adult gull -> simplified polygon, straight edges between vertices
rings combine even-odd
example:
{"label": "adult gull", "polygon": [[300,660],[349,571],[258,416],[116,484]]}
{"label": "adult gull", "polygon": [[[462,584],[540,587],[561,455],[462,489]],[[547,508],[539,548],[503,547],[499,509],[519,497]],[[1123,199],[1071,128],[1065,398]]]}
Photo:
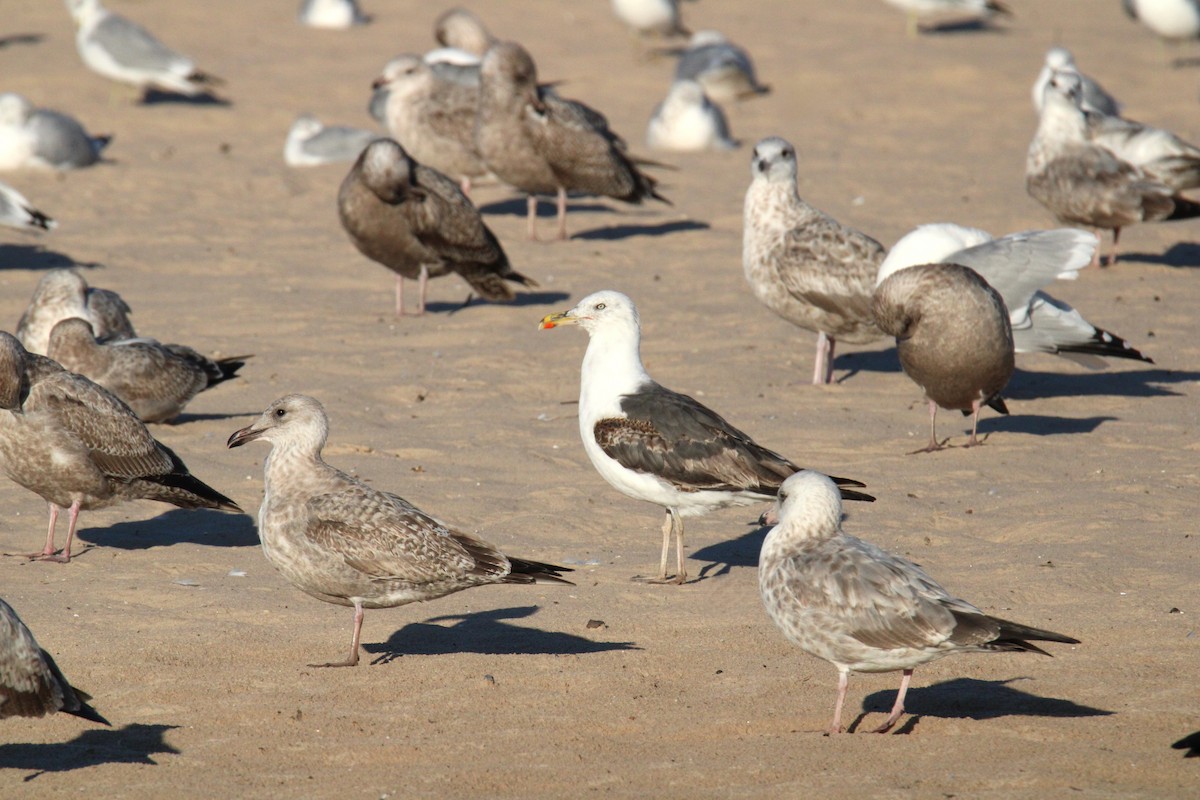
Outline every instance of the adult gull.
{"label": "adult gull", "polygon": [[676,80],[671,86],[665,99],[656,107],[648,124],[646,136],[647,146],[653,150],[684,152],[710,150],[729,150],[737,147],[738,143],[731,138],[727,120],[721,108],[709,100],[703,87],[693,79]]}
{"label": "adult gull", "polygon": [[62,112],[36,107],[24,96],[9,92],[0,95],[0,169],[41,168],[67,170],[90,166],[100,160],[102,152],[111,140],[112,136],[94,136],[88,133],[78,120]]}
{"label": "adult gull", "polygon": [[4,183],[0,183],[0,224],[11,227],[24,230],[50,230],[56,226],[56,221],[36,208],[20,192]]}
{"label": "adult gull", "polygon": [[290,166],[312,166],[356,160],[369,143],[380,136],[376,132],[347,126],[325,126],[315,115],[303,114],[296,118],[285,141],[284,160]]}

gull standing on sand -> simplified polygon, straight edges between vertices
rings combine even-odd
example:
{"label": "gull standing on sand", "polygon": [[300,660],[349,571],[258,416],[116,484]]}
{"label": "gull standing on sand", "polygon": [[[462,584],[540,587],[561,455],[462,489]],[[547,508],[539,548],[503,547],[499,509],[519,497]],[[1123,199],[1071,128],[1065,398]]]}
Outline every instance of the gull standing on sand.
{"label": "gull standing on sand", "polygon": [[83,376],[109,391],[128,405],[143,422],[160,423],[172,421],[197,394],[235,377],[250,355],[212,359],[185,345],[163,344],[153,339],[138,338],[99,342],[89,321],[79,318],[69,318],[58,322],[51,331],[47,356],[68,370]]}
{"label": "gull standing on sand", "polygon": [[1026,187],[1029,194],[1043,204],[1064,224],[1079,224],[1113,231],[1113,243],[1109,264],[1116,263],[1120,230],[1134,223],[1191,218],[1200,215],[1200,204],[1182,196],[1170,186],[1153,178],[1142,169],[1119,158],[1106,148],[1092,142],[1089,137],[1087,118],[1080,108],[1081,84],[1077,73],[1055,72],[1044,93],[1045,103],[1037,130],[1028,150],[1026,169]]}
{"label": "gull standing on sand", "polygon": [[0,598],[0,719],[18,716],[29,717],[41,717],[60,711],[106,725],[111,724],[88,704],[90,695],[72,686],[62,673],[49,653],[40,647],[30,630],[8,603]]}
{"label": "gull standing on sand", "polygon": [[836,342],[867,343],[883,337],[870,310],[877,271],[886,253],[877,240],[844,225],[805,202],[797,193],[797,156],[791,144],[776,136],[758,142],[751,158],[752,179],[744,201],[743,265],[745,276],[757,299],[777,314],[795,325],[818,333],[813,384],[831,383]]}
{"label": "gull standing on sand", "polygon": [[998,0],[883,0],[888,4],[907,13],[907,33],[915,37],[920,31],[919,18],[924,15],[946,13],[960,13],[987,21],[995,14],[1011,15],[1011,10]]}
{"label": "gull standing on sand", "polygon": [[370,19],[360,11],[356,0],[302,0],[298,15],[298,19],[301,24],[314,28],[343,30],[368,23]]}
{"label": "gull standing on sand", "polygon": [[875,732],[886,733],[904,714],[904,702],[914,668],[954,653],[1031,652],[1050,655],[1027,640],[1079,644],[1078,639],[997,618],[950,594],[914,563],[841,531],[842,503],[837,488],[827,476],[806,470],[787,479],[779,490],[776,509],[778,524],[766,535],[759,561],[759,592],[768,615],[788,639],[809,654],[833,664],[839,671],[836,704],[828,735],[843,733],[841,718],[850,672],[871,673],[902,671],[901,685],[889,716]]}
{"label": "gull standing on sand", "polygon": [[403,279],[419,280],[418,314],[424,314],[428,278],[453,273],[460,275],[481,296],[490,301],[508,301],[516,297],[508,281],[536,288],[536,282],[514,271],[497,238],[484,223],[478,211],[453,181],[439,172],[415,162],[398,143],[390,139],[378,139],[367,147],[344,180],[338,194],[338,213],[343,226],[356,248],[364,255],[396,272],[396,315],[404,315]]}
{"label": "gull standing on sand", "polygon": [[4,183],[0,183],[0,224],[23,230],[49,230],[56,227],[56,221],[34,207],[20,192]]}
{"label": "gull standing on sand", "polygon": [[[45,498],[50,511],[46,547],[30,559],[68,563],[80,511],[98,509],[129,500],[160,500],[185,509],[206,508],[241,512],[237,504],[191,475],[177,455],[152,437],[145,426],[123,402],[88,379],[67,371],[49,358],[26,352],[15,337],[0,331],[0,465],[11,480]],[[54,545],[55,524],[61,508],[69,508],[69,525],[66,543],[60,555]]]}
{"label": "gull standing on sand", "polygon": [[679,9],[679,0],[612,0],[613,11],[620,20],[629,27],[634,34],[640,36],[658,35],[665,36],[688,35],[689,31],[683,26]]}
{"label": "gull standing on sand", "polygon": [[948,223],[921,225],[897,241],[880,267],[877,284],[895,272],[906,267],[932,263],[957,263],[973,270],[1001,295],[1009,312],[1016,353],[1042,352],[1058,355],[1092,369],[1105,368],[1104,356],[1153,362],[1124,339],[1089,323],[1072,307],[1040,290],[1055,279],[1076,280],[1079,271],[1091,263],[1100,243],[1094,235],[1074,228],[1016,233],[996,239],[985,231]]}
{"label": "gull standing on sand", "polygon": [[517,43],[501,42],[490,48],[482,63],[480,100],[474,131],[474,143],[485,164],[499,179],[528,194],[528,237],[535,240],[536,194],[557,194],[558,237],[566,240],[566,203],[568,190],[606,196],[636,204],[649,197],[671,204],[656,190],[657,181],[639,170],[637,160],[625,154],[622,140],[608,128],[602,115],[579,102],[564,99],[539,87],[535,63],[529,53]]}
{"label": "gull standing on sand", "polygon": [[1122,4],[1127,16],[1143,25],[1164,40],[1174,42],[1197,38],[1200,34],[1200,0],[1122,0]]}
{"label": "gull standing on sand", "polygon": [[312,166],[356,160],[368,144],[380,136],[372,131],[344,126],[325,126],[312,114],[303,114],[295,120],[287,136],[284,151],[285,162],[290,166]]}
{"label": "gull standing on sand", "polygon": [[708,150],[729,150],[737,147],[738,143],[731,138],[727,120],[720,107],[710,101],[701,85],[695,81],[686,79],[677,81],[672,84],[666,97],[655,109],[649,122],[646,137],[647,146],[653,150],[688,152]]}
{"label": "gull standing on sand", "polygon": [[540,562],[508,557],[486,541],[443,524],[395,494],[380,491],[325,463],[320,455],[330,430],[323,406],[311,397],[291,393],[273,402],[254,423],[231,434],[227,444],[231,449],[262,438],[273,446],[264,463],[264,496],[257,520],[265,558],[295,587],[324,602],[354,607],[352,644],[347,660],[309,667],[355,666],[358,662],[364,608],[389,608],[433,599],[479,585],[551,583],[573,585],[561,575],[571,569]]}
{"label": "gull standing on sand", "polygon": [[1053,73],[1057,71],[1076,73],[1080,77],[1081,107],[1085,112],[1095,112],[1106,115],[1119,116],[1122,105],[1096,81],[1079,70],[1071,52],[1066,47],[1054,46],[1047,51],[1044,64],[1033,84],[1031,95],[1035,110],[1040,114],[1044,105],[1044,95],[1045,89]]}
{"label": "gull standing on sand", "polygon": [[771,88],[758,82],[752,60],[744,49],[731,42],[720,32],[713,30],[702,30],[693,34],[686,49],[682,52],[675,71],[674,81],[693,80],[699,83],[708,97],[717,102],[728,102],[768,94]]}
{"label": "gull standing on sand", "polygon": [[210,93],[211,88],[222,83],[221,79],[197,69],[191,59],[169,48],[141,26],[103,7],[98,0],[64,0],[78,27],[75,44],[85,65],[101,76],[137,87],[143,94],[152,89],[193,97]]}
{"label": "gull standing on sand", "polygon": [[[667,582],[668,554],[673,537],[676,545],[676,575],[669,581],[681,585],[688,578],[684,562],[684,517],[699,516],[720,508],[746,505],[772,499],[783,480],[802,468],[775,452],[764,448],[698,401],[657,384],[647,373],[640,360],[640,322],[633,300],[616,291],[606,290],[588,295],[572,309],[542,318],[540,330],[578,324],[590,335],[581,367],[579,425],[584,449],[595,468],[608,483],[627,496],[659,505],[666,510],[659,575],[650,582]],[[846,488],[840,489],[847,499],[873,501],[875,497]],[[833,478],[842,487],[862,487],[863,483],[847,478]]]}
{"label": "gull standing on sand", "polygon": [[985,404],[1006,415],[1008,411],[1001,394],[1015,367],[1013,335],[1009,314],[1002,297],[980,275],[967,267],[950,263],[935,263],[903,268],[883,279],[875,290],[872,309],[880,330],[896,339],[897,352],[904,372],[926,393],[930,416],[930,441],[927,447],[915,452],[933,452],[945,448],[936,438],[936,415],[938,406],[973,414],[972,433],[966,448],[981,444],[976,435],[979,411]]}
{"label": "gull standing on sand", "polygon": [[102,151],[110,143],[112,136],[91,136],[76,119],[60,112],[34,106],[26,97],[12,92],[0,94],[0,169],[8,170],[32,167],[65,170],[89,166],[100,160]]}
{"label": "gull standing on sand", "polygon": [[44,355],[48,353],[50,332],[58,322],[75,316],[90,322],[97,339],[110,340],[133,338],[137,335],[128,316],[132,312],[129,306],[115,291],[89,286],[76,269],[61,268],[47,272],[39,281],[30,300],[17,325],[16,336],[28,352]]}

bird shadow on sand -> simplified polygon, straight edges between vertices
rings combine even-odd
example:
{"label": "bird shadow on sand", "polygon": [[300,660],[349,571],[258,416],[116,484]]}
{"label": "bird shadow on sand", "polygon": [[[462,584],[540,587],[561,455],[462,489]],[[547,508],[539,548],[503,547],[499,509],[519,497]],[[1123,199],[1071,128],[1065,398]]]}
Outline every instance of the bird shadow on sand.
{"label": "bird shadow on sand", "polygon": [[1173,749],[1184,750],[1184,758],[1193,758],[1200,757],[1200,730],[1182,738],[1175,742],[1171,745]]}
{"label": "bird shadow on sand", "polygon": [[25,34],[10,34],[0,38],[0,49],[16,45],[31,45],[40,43],[45,39],[45,35],[38,33],[29,33]]}
{"label": "bird shadow on sand", "polygon": [[566,292],[548,291],[536,292],[519,292],[512,301],[490,302],[471,294],[464,302],[458,303],[441,301],[435,302],[427,302],[425,308],[427,313],[446,313],[451,315],[478,305],[488,305],[524,307],[557,305],[569,299],[570,295]]}
{"label": "bird shadow on sand", "polygon": [[835,377],[835,383],[842,383],[862,371],[873,372],[887,372],[896,373],[901,372],[901,367],[895,346],[882,350],[861,351],[845,353],[834,357],[834,372],[845,370],[845,374]]}
{"label": "bird shadow on sand", "polygon": [[1193,268],[1200,267],[1200,242],[1180,242],[1173,245],[1162,253],[1141,253],[1133,252],[1120,254],[1120,261],[1162,265],[1180,268]]}
{"label": "bird shadow on sand", "polygon": [[763,542],[771,527],[752,522],[748,524],[749,530],[736,538],[723,540],[696,550],[690,554],[689,559],[708,562],[699,570],[696,580],[699,581],[727,574],[735,567],[757,568],[759,557]]}
{"label": "bird shadow on sand", "polygon": [[976,19],[950,20],[937,23],[924,23],[918,26],[919,32],[923,34],[941,35],[962,34],[1004,34],[1008,32],[1005,28],[993,24],[987,19],[974,18]]}
{"label": "bird shadow on sand", "polygon": [[153,756],[160,753],[177,754],[181,752],[164,740],[165,733],[178,727],[171,725],[149,725],[134,723],[119,729],[91,729],[83,731],[71,741],[59,743],[12,743],[0,744],[0,769],[28,770],[32,772],[22,779],[27,783],[47,773],[66,772],[106,764],[133,764],[157,766]]}
{"label": "bird shadow on sand", "polygon": [[[946,719],[964,719],[983,720],[1009,716],[1072,718],[1108,716],[1116,712],[1081,705],[1069,700],[1042,697],[1019,690],[1008,685],[1019,680],[1031,680],[1025,677],[993,681],[968,678],[956,678],[926,687],[910,688],[905,700],[905,710],[910,716],[896,733],[909,733],[922,716]],[[896,689],[872,692],[863,699],[863,712],[848,729],[854,731],[868,713],[889,712],[895,700]]]}
{"label": "bird shadow on sand", "polygon": [[[1045,415],[1015,413],[1009,416],[985,417],[979,424],[979,433],[982,439],[991,434],[1000,432],[1028,434],[1038,436],[1048,436],[1092,433],[1105,422],[1118,420],[1115,416],[1101,416],[1082,418],[1075,418]],[[964,432],[969,434],[969,426]]]}
{"label": "bird shadow on sand", "polygon": [[245,514],[234,514],[205,509],[192,510],[174,509],[151,519],[123,522],[104,528],[88,528],[78,531],[78,538],[97,546],[126,550],[140,550],[186,543],[217,547],[254,547],[260,544],[253,518]]}
{"label": "bird shadow on sand", "polygon": [[1192,383],[1200,379],[1200,372],[1194,371],[1165,369],[1151,366],[1145,369],[1060,372],[1037,372],[1021,369],[1015,372],[1003,394],[1008,399],[1018,400],[1057,397],[1073,397],[1106,395],[1130,397],[1151,397],[1182,396],[1182,392],[1172,390],[1168,385]]}
{"label": "bird shadow on sand", "polygon": [[[527,213],[527,205],[524,197],[491,202],[478,207],[481,214],[514,216],[525,217]],[[587,213],[614,212],[611,207],[599,202],[579,203],[572,203],[568,197],[567,213]],[[555,218],[557,213],[554,201],[539,201],[537,205],[536,216],[540,218]]]}
{"label": "bird shadow on sand", "polygon": [[653,224],[625,224],[609,226],[578,232],[569,237],[574,240],[581,240],[616,241],[639,236],[655,237],[680,232],[710,229],[710,225],[701,221],[689,220],[675,220]]}
{"label": "bird shadow on sand", "polygon": [[[522,606],[467,614],[438,616],[424,622],[408,624],[391,635],[386,642],[379,644],[364,644],[363,649],[377,656],[371,663],[387,663],[406,655],[446,655],[466,652],[489,655],[578,655],[619,650],[641,649],[631,642],[605,642],[557,631],[547,631],[510,624],[507,620],[529,618],[540,609],[536,606]],[[448,626],[438,623],[455,622]]]}
{"label": "bird shadow on sand", "polygon": [[67,267],[102,268],[103,264],[94,262],[80,263],[63,253],[50,249],[39,243],[31,244],[3,243],[0,247],[0,270],[47,270]]}
{"label": "bird shadow on sand", "polygon": [[228,100],[210,92],[205,92],[192,96],[152,89],[147,89],[139,104],[143,106],[168,105],[179,105],[231,107],[232,103]]}

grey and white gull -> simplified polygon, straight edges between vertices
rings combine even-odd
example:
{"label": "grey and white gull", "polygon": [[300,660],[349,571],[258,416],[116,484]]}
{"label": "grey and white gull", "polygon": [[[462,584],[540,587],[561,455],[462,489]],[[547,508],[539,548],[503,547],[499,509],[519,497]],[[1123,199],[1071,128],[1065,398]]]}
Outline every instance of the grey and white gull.
{"label": "grey and white gull", "polygon": [[79,121],[64,113],[34,106],[29,100],[20,94],[9,92],[0,95],[0,169],[7,170],[26,168],[37,168],[67,170],[90,166],[99,161],[105,148],[111,140],[111,136],[94,136],[88,133]]}
{"label": "grey and white gull", "polygon": [[22,230],[48,231],[57,226],[56,221],[33,206],[33,204],[14,188],[4,183],[0,183],[0,224]]}
{"label": "grey and white gull", "polygon": [[1167,42],[1179,42],[1200,37],[1200,0],[1122,0],[1122,5],[1127,15]]}
{"label": "grey and white gull", "polygon": [[380,491],[326,463],[321,455],[330,427],[322,404],[309,396],[289,394],[273,402],[254,423],[233,433],[227,443],[231,449],[260,439],[272,445],[264,464],[264,496],[257,520],[265,558],[294,586],[321,601],[355,608],[350,654],[344,661],[309,665],[325,667],[354,666],[358,663],[364,608],[389,608],[433,599],[476,586],[498,584],[572,583],[561,576],[570,568],[507,556],[488,542],[438,521],[394,493]]}
{"label": "grey and white gull", "polygon": [[30,301],[17,324],[16,335],[27,351],[43,355],[48,353],[50,332],[59,321],[74,317],[87,319],[98,339],[109,340],[132,338],[137,335],[129,316],[132,312],[127,303],[114,291],[90,286],[79,272],[72,268],[58,268],[45,273],[36,286]]}
{"label": "grey and white gull", "polygon": [[1073,55],[1067,48],[1060,46],[1050,47],[1046,54],[1044,63],[1031,89],[1032,102],[1036,111],[1040,114],[1044,105],[1044,94],[1046,85],[1055,71],[1074,72],[1079,76],[1081,85],[1081,107],[1088,112],[1095,112],[1106,115],[1119,116],[1122,107],[1120,103],[1094,79],[1079,70]]}
{"label": "grey and white gull", "polygon": [[616,16],[637,36],[687,36],[689,32],[682,22],[679,6],[679,0],[612,0],[612,7]]}
{"label": "grey and white gull", "polygon": [[357,0],[302,0],[298,13],[298,21],[305,26],[321,29],[336,30],[344,30],[368,23],[371,19],[360,10]]}
{"label": "grey and white gull", "polygon": [[1079,644],[1075,638],[997,618],[950,594],[917,564],[842,531],[842,502],[837,488],[827,476],[806,470],[788,478],[779,489],[776,508],[778,523],[766,536],[759,559],[759,588],[766,612],[788,639],[809,654],[835,665],[839,674],[834,716],[827,734],[843,733],[841,719],[850,673],[902,672],[900,687],[891,712],[876,732],[887,733],[904,714],[904,701],[915,668],[945,656],[960,653],[1030,652],[1050,655],[1030,641]]}
{"label": "grey and white gull", "polygon": [[314,115],[302,114],[293,122],[285,142],[284,159],[289,166],[312,166],[356,160],[368,144],[381,136],[373,131],[346,126],[326,126]]}
{"label": "grey and white gull", "polygon": [[998,0],[883,0],[888,4],[905,12],[907,17],[907,31],[910,36],[916,36],[920,31],[920,18],[927,15],[960,14],[986,22],[996,15],[1011,15],[1011,10]]}
{"label": "grey and white gull", "polygon": [[647,146],[653,150],[683,152],[692,152],[708,150],[728,150],[736,148],[739,144],[731,137],[726,116],[719,106],[710,101],[701,85],[693,80],[675,80],[671,86],[665,99],[656,107],[648,124],[646,136]]}
{"label": "grey and white gull", "polygon": [[841,223],[801,199],[797,189],[797,159],[794,147],[782,138],[770,137],[757,143],[751,158],[752,180],[744,198],[743,266],[745,277],[757,299],[781,317],[798,326],[818,333],[813,384],[828,384],[831,380],[836,342],[867,343],[883,337],[870,310],[876,275],[886,253],[878,241]]}
{"label": "grey and white gull", "polygon": [[693,80],[700,84],[708,97],[717,102],[728,102],[768,94],[771,88],[758,81],[753,63],[746,50],[730,41],[720,32],[713,30],[701,30],[693,34],[686,49],[681,52],[674,76],[674,81]]}
{"label": "grey and white gull", "polygon": [[[543,317],[539,326],[542,330],[577,324],[590,335],[580,372],[579,429],[585,452],[601,477],[624,495],[664,507],[663,539],[659,573],[651,582],[667,582],[668,555],[673,539],[676,547],[676,572],[670,582],[680,584],[686,581],[683,519],[730,506],[743,506],[772,499],[784,480],[802,468],[774,451],[764,448],[697,400],[661,386],[650,377],[640,361],[640,319],[632,299],[618,292],[606,289],[587,296],[572,309]],[[835,477],[847,499],[871,501],[875,498],[847,487],[864,487],[860,481]]]}

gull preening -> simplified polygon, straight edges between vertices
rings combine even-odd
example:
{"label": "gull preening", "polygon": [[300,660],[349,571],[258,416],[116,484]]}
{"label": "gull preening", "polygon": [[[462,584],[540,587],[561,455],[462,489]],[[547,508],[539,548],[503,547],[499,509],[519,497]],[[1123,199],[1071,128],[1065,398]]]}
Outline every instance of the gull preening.
{"label": "gull preening", "polygon": [[37,209],[20,192],[4,183],[0,183],[0,224],[22,230],[49,231],[57,225],[55,220]]}
{"label": "gull preening", "polygon": [[782,138],[770,137],[757,143],[751,158],[752,179],[744,200],[743,272],[757,299],[781,317],[798,326],[818,333],[813,384],[830,383],[836,342],[867,343],[883,337],[872,316],[871,301],[876,275],[886,251],[875,239],[846,226],[800,199],[797,188],[797,161],[794,147]]}
{"label": "gull preening", "polygon": [[1044,63],[1032,87],[1031,96],[1036,111],[1040,114],[1044,105],[1044,95],[1045,89],[1053,73],[1057,71],[1076,73],[1080,77],[1081,107],[1084,111],[1116,116],[1120,114],[1121,104],[1095,80],[1078,69],[1073,55],[1066,47],[1054,46],[1047,51]]}
{"label": "gull preening", "polygon": [[699,83],[708,97],[717,102],[724,102],[744,99],[769,93],[770,87],[760,83],[757,78],[753,62],[745,49],[731,42],[720,32],[713,30],[701,30],[693,34],[686,49],[682,51],[675,70],[674,81],[693,80]]}
{"label": "gull preening", "polygon": [[548,583],[573,585],[561,575],[570,568],[506,556],[490,543],[438,521],[395,494],[380,491],[327,464],[321,455],[330,428],[323,406],[311,397],[291,393],[273,402],[254,423],[231,434],[227,444],[231,449],[260,439],[272,445],[264,464],[264,496],[257,520],[265,558],[293,585],[319,600],[355,608],[350,655],[343,661],[309,666],[355,666],[358,662],[364,608],[389,608],[433,599],[479,585]]}
{"label": "gull preening", "polygon": [[302,0],[298,15],[298,22],[309,27],[323,29],[342,30],[365,24],[371,20],[363,14],[358,6],[357,0]]}
{"label": "gull preening", "polygon": [[[204,508],[241,512],[237,504],[190,474],[182,460],[171,450],[154,439],[130,408],[108,391],[84,377],[68,371],[49,358],[27,352],[13,335],[0,331],[0,465],[12,481],[41,496],[49,506],[49,526],[45,548],[30,559],[69,563],[79,513],[131,500],[156,500],[187,509]],[[61,509],[68,508],[69,524],[66,543],[60,554],[54,543],[57,517]]]}
{"label": "gull preening", "polygon": [[61,112],[36,107],[22,95],[9,92],[0,95],[0,169],[40,168],[66,170],[89,166],[99,161],[102,153],[111,140],[112,136],[94,136],[88,133],[79,121]]}
{"label": "gull preening", "polygon": [[[659,505],[666,511],[659,573],[653,582],[666,582],[669,551],[673,537],[676,547],[676,574],[670,581],[680,585],[688,578],[684,562],[684,517],[699,516],[719,508],[747,505],[772,499],[785,479],[802,468],[783,456],[765,448],[695,399],[666,388],[652,380],[640,361],[640,318],[632,300],[620,292],[605,290],[588,295],[572,309],[544,317],[538,328],[551,329],[566,325],[580,325],[590,336],[581,367],[579,403],[579,427],[584,449],[595,468],[608,483],[627,496]],[[871,501],[872,496],[842,487],[843,495],[849,499]],[[861,481],[835,478],[844,487],[863,487]]]}
{"label": "gull preening", "polygon": [[656,107],[648,124],[646,138],[647,146],[653,150],[688,152],[708,150],[728,150],[736,148],[739,144],[730,137],[727,119],[720,107],[710,101],[701,85],[692,79],[675,80],[671,86],[665,99]]}
{"label": "gull preening", "polygon": [[108,341],[135,337],[136,333],[128,315],[132,312],[127,303],[114,291],[90,286],[77,270],[69,267],[48,271],[39,281],[29,303],[18,322],[16,336],[27,351],[42,355],[48,352],[50,334],[56,324],[64,319],[78,317],[89,321],[97,338]]}
{"label": "gull preening", "polygon": [[312,166],[356,160],[369,143],[380,136],[376,132],[347,126],[325,126],[315,115],[303,114],[294,121],[286,139],[284,150],[284,161],[290,166]]}
{"label": "gull preening", "polygon": [[842,503],[837,487],[826,475],[805,470],[785,480],[777,495],[777,524],[766,536],[759,559],[759,592],[768,615],[789,640],[809,654],[833,664],[839,673],[834,715],[828,734],[843,733],[841,718],[850,672],[871,673],[902,671],[900,687],[890,715],[875,732],[886,733],[904,714],[904,702],[914,668],[954,653],[1031,652],[1050,655],[1029,640],[1079,644],[1075,638],[997,618],[952,595],[914,563],[841,531]]}

